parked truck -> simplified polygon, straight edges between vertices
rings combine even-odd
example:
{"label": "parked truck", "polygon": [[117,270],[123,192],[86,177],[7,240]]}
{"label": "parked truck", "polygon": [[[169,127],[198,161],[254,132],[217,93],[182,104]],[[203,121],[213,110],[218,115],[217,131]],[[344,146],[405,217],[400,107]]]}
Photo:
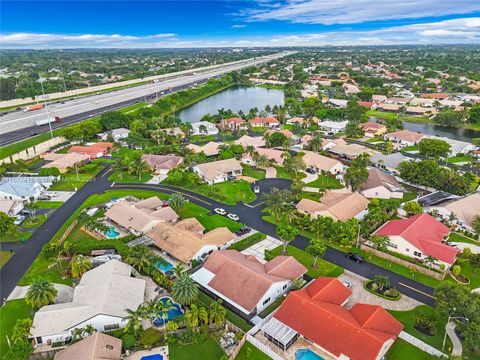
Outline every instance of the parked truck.
{"label": "parked truck", "polygon": [[23,111],[26,112],[37,110],[43,109],[44,105],[45,104],[36,104],[34,105],[26,106]]}
{"label": "parked truck", "polygon": [[48,117],[36,120],[36,125],[40,126],[41,125],[47,125],[45,124],[60,122],[61,118],[57,116],[51,116],[49,117]]}

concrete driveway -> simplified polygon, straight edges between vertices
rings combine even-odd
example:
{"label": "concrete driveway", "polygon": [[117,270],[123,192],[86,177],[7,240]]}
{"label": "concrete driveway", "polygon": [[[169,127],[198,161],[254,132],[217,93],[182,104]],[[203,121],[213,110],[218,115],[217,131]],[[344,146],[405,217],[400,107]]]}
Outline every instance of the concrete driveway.
{"label": "concrete driveway", "polygon": [[467,243],[461,242],[457,242],[457,243],[459,247],[462,251],[466,248],[470,248],[471,252],[475,254],[479,254],[480,252],[480,245],[478,245]]}
{"label": "concrete driveway", "polygon": [[[55,283],[53,285],[57,291],[57,295],[55,299],[55,304],[70,302],[73,300],[73,288],[67,285]],[[13,291],[7,299],[7,301],[10,300],[22,299],[25,298],[30,286],[16,286]]]}

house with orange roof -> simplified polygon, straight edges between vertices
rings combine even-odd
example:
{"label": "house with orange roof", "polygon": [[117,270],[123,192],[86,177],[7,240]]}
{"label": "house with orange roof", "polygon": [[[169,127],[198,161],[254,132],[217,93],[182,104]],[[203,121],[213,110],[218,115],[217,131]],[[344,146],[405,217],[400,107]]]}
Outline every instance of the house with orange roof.
{"label": "house with orange roof", "polygon": [[449,96],[449,94],[445,93],[425,93],[420,95],[421,98],[435,99],[439,100],[443,99],[447,99]]}
{"label": "house with orange roof", "polygon": [[273,117],[254,117],[254,118],[250,120],[250,125],[253,127],[267,127],[271,128],[278,127],[280,124],[279,120]]}
{"label": "house with orange roof", "polygon": [[205,290],[232,306],[247,318],[252,318],[284,294],[289,291],[293,280],[301,277],[307,272],[306,268],[293,257],[289,256],[278,256],[264,264],[259,261],[255,256],[243,254],[235,250],[220,250],[212,253],[204,264],[202,268],[192,274],[192,278]]}
{"label": "house with orange roof", "polygon": [[373,122],[368,122],[360,124],[360,126],[363,130],[366,137],[371,137],[379,136],[387,132],[387,127],[384,125],[379,123]]}
{"label": "house with orange roof", "polygon": [[233,118],[225,119],[220,122],[217,126],[218,128],[223,129],[227,129],[233,131],[244,130],[248,128],[248,127],[245,120],[241,118],[235,117]]}
{"label": "house with orange roof", "polygon": [[404,129],[389,133],[383,135],[384,139],[393,142],[396,148],[401,148],[415,145],[425,136],[420,133],[407,130]]}
{"label": "house with orange roof", "polygon": [[384,309],[381,306],[357,303],[352,306],[346,306],[352,291],[346,287],[336,278],[324,277],[318,277],[309,286],[300,290],[290,292],[286,299],[269,320],[262,324],[260,330],[267,339],[284,351],[293,345],[300,338],[312,344],[313,352],[317,354],[319,358],[333,359],[368,360],[376,360],[381,359],[392,345],[403,329],[403,325]]}
{"label": "house with orange roof", "polygon": [[74,153],[79,154],[88,155],[90,159],[93,159],[105,156],[113,149],[113,144],[109,142],[98,142],[93,144],[85,146],[78,146],[80,145],[72,146],[68,151],[68,153]]}

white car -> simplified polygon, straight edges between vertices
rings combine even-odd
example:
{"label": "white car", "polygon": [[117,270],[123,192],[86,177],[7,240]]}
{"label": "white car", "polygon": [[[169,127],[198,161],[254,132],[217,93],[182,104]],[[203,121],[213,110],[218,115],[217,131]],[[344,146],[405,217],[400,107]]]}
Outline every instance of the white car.
{"label": "white car", "polygon": [[451,247],[458,248],[459,248],[459,245],[455,242],[447,242],[447,245]]}
{"label": "white car", "polygon": [[342,283],[345,287],[350,288],[351,288],[352,284],[348,281],[343,281]]}
{"label": "white car", "polygon": [[221,208],[216,208],[215,207],[214,212],[220,215],[225,215],[227,213],[225,209]]}
{"label": "white car", "polygon": [[235,214],[233,214],[231,213],[227,215],[228,218],[232,220],[237,221],[239,220],[239,216]]}
{"label": "white car", "polygon": [[259,194],[260,192],[260,187],[259,186],[255,186],[254,188],[254,192],[255,194]]}
{"label": "white car", "polygon": [[22,215],[18,216],[17,216],[14,221],[14,225],[19,226],[25,221],[26,217]]}

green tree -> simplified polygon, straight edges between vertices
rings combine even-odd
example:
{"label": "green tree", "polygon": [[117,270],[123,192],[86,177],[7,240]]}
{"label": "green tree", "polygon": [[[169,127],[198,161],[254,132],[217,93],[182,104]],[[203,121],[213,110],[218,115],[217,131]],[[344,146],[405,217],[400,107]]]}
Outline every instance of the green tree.
{"label": "green tree", "polygon": [[9,216],[6,214],[2,212],[0,212],[0,237],[4,238],[15,235],[18,231],[18,229],[14,224],[14,218]]}
{"label": "green tree", "polygon": [[472,226],[473,228],[477,234],[480,234],[480,215],[476,215],[473,220],[472,222]]}
{"label": "green tree", "polygon": [[196,307],[198,306],[194,304],[190,304],[190,308],[185,314],[185,319],[187,324],[190,328],[194,328],[198,326],[203,322],[203,324],[208,324],[209,319],[208,318],[208,314],[205,308],[206,307]]}
{"label": "green tree", "polygon": [[363,135],[364,137],[364,132],[362,128],[354,121],[349,121],[346,127],[345,132],[346,136],[352,138],[361,138]]}
{"label": "green tree", "polygon": [[168,203],[171,208],[175,211],[177,212],[183,209],[183,207],[186,202],[186,201],[185,197],[181,194],[176,192],[177,193],[173,193],[169,198]]}
{"label": "green tree", "polygon": [[357,191],[363,184],[367,180],[369,175],[367,167],[369,160],[368,154],[361,154],[355,158],[352,162],[350,166],[347,170],[344,177],[347,185],[351,187],[352,191]]}
{"label": "green tree", "polygon": [[417,214],[419,214],[423,212],[423,208],[422,207],[418,202],[414,201],[410,201],[404,204],[404,209],[407,214],[407,216],[411,216]]}
{"label": "green tree", "polygon": [[286,248],[289,242],[293,240],[296,236],[298,234],[298,230],[294,227],[290,225],[279,225],[276,230],[276,234],[278,238],[282,241],[283,249],[282,254],[286,255]]}
{"label": "green tree", "polygon": [[40,278],[33,281],[28,290],[26,294],[25,299],[26,303],[36,309],[53,303],[57,295],[57,291],[54,287],[53,284],[46,280]]}
{"label": "green tree", "polygon": [[317,264],[318,258],[323,256],[327,248],[327,247],[321,240],[317,239],[311,239],[310,244],[306,247],[305,251],[311,255],[312,255],[313,259],[313,265],[312,263],[313,268],[317,268]]}
{"label": "green tree", "polygon": [[75,256],[72,260],[71,265],[71,272],[73,277],[75,278],[79,278],[86,272],[92,268],[92,262],[89,258],[84,256],[80,254]]}
{"label": "green tree", "polygon": [[134,334],[134,336],[138,338],[139,335],[143,329],[141,322],[141,321],[145,316],[145,311],[143,307],[139,306],[136,310],[128,309],[125,310],[127,314],[124,319],[128,321],[124,329],[124,333],[128,333],[130,332]]}
{"label": "green tree", "polygon": [[390,279],[386,276],[380,275],[376,275],[373,280],[375,284],[379,287],[380,291],[383,291],[383,289],[390,286]]}
{"label": "green tree", "polygon": [[211,302],[208,310],[209,316],[209,324],[214,324],[218,326],[218,325],[222,324],[225,318],[226,314],[226,309],[222,306],[221,305],[222,301],[221,299],[217,299],[217,301]]}
{"label": "green tree", "polygon": [[174,305],[170,299],[167,299],[167,300],[163,302],[159,301],[154,308],[155,313],[156,312],[155,316],[161,315],[159,316],[163,319],[164,329],[168,318],[168,312],[175,309]]}
{"label": "green tree", "polygon": [[451,146],[446,141],[437,139],[424,138],[420,141],[418,145],[420,154],[426,156],[436,158],[445,157],[449,154],[451,150]]}
{"label": "green tree", "polygon": [[103,113],[100,117],[100,124],[104,130],[111,130],[119,128],[129,128],[131,121],[129,117],[123,113],[118,111],[110,111]]}
{"label": "green tree", "polygon": [[15,325],[12,331],[11,340],[14,344],[21,342],[28,341],[28,337],[30,336],[30,330],[32,326],[32,319],[28,318],[24,318],[26,319],[17,319],[15,323]]}
{"label": "green tree", "polygon": [[476,105],[471,108],[469,112],[468,121],[472,123],[480,123],[480,105]]}
{"label": "green tree", "polygon": [[175,301],[180,304],[184,305],[188,305],[193,303],[197,300],[199,292],[198,286],[191,277],[187,273],[183,273],[174,280],[172,288],[172,296]]}
{"label": "green tree", "polygon": [[387,245],[389,241],[389,238],[386,236],[371,236],[369,240],[370,241],[373,243],[376,249],[385,250],[387,249]]}
{"label": "green tree", "polygon": [[146,246],[142,245],[135,245],[129,249],[126,259],[127,262],[135,268],[140,271],[145,271],[151,268],[156,257],[154,255]]}

